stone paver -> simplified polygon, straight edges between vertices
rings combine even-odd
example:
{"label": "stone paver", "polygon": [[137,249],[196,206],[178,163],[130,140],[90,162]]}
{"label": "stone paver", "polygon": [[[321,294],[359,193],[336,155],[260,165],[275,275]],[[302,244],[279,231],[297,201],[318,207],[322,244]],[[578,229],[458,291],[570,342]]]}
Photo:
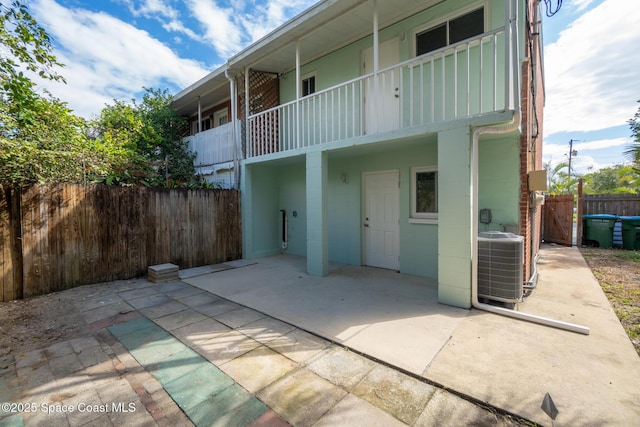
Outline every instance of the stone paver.
{"label": "stone paver", "polygon": [[353,394],[384,410],[404,422],[411,425],[417,420],[432,395],[436,391],[434,387],[385,366],[378,365],[352,390]]}
{"label": "stone paver", "polygon": [[[341,425],[341,426],[366,427],[404,427],[408,425],[403,423],[386,412],[374,406],[368,402],[349,393],[314,425],[314,427],[331,427]],[[467,424],[458,424],[462,426]]]}
{"label": "stone paver", "polygon": [[303,363],[319,353],[330,344],[328,341],[298,329],[296,329],[283,336],[267,342],[266,345],[283,355],[299,363]]}
{"label": "stone paver", "polygon": [[257,311],[247,308],[243,307],[236,310],[232,310],[222,314],[215,316],[216,320],[230,327],[235,328],[241,327],[264,317],[265,315]]}
{"label": "stone paver", "polygon": [[[403,426],[511,425],[508,419],[464,400],[288,324],[178,281],[154,284],[142,279],[114,283],[88,289],[74,304],[77,310],[68,316],[80,316],[81,336],[24,354],[14,354],[0,358],[0,399],[4,401],[27,402],[74,406],[76,411],[47,413],[40,411],[18,414],[0,413],[0,426],[117,426],[124,425],[157,426],[192,425],[272,427],[294,426]],[[78,411],[79,406],[108,410]]]}
{"label": "stone paver", "polygon": [[219,366],[260,346],[260,343],[236,331],[233,331],[217,336],[200,344],[194,346],[195,350],[208,360]]}
{"label": "stone paver", "polygon": [[264,317],[260,319],[235,329],[238,331],[264,344],[277,338],[280,338],[297,328],[292,325],[270,317]]}
{"label": "stone paver", "polygon": [[298,366],[296,363],[265,346],[261,346],[222,365],[221,369],[250,392],[255,393],[278,379]]}
{"label": "stone paver", "polygon": [[312,361],[308,366],[312,371],[333,383],[349,391],[356,385],[376,366],[375,363],[364,357],[337,346],[333,346],[320,356]]}
{"label": "stone paver", "polygon": [[496,413],[483,409],[478,406],[455,395],[441,390],[437,390],[414,425],[416,427],[436,427],[444,425],[482,425],[502,427],[517,425],[503,417],[499,417]]}
{"label": "stone paver", "polygon": [[205,319],[206,316],[196,311],[191,309],[186,309],[188,310],[181,311],[165,316],[155,319],[156,323],[167,331],[171,331],[182,327]]}
{"label": "stone paver", "polygon": [[303,427],[312,425],[323,415],[340,401],[348,393],[308,370],[303,368],[295,371],[284,377],[260,391],[256,396],[281,416],[286,421],[293,425]]}

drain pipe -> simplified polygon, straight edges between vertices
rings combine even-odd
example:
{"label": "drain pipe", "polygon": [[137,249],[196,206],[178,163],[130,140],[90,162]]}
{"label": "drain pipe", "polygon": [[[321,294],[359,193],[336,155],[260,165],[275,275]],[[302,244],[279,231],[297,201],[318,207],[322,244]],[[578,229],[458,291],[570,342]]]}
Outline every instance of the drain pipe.
{"label": "drain pipe", "polygon": [[236,85],[235,79],[230,76],[228,66],[224,73],[230,84],[231,102],[231,120],[232,130],[231,130],[233,145],[234,180],[234,188],[239,190],[239,185],[240,175],[238,157],[238,150],[236,126],[237,120],[237,108]]}
{"label": "drain pipe", "polygon": [[489,134],[503,134],[511,132],[519,128],[520,124],[520,111],[515,111],[512,122],[504,126],[486,127],[480,128],[475,130],[472,137],[472,222],[471,230],[472,232],[472,305],[474,308],[517,319],[578,333],[588,335],[591,330],[587,327],[548,318],[495,306],[479,302],[478,297],[478,279],[477,274],[478,262],[477,258],[478,246],[478,163],[479,140],[482,135]]}

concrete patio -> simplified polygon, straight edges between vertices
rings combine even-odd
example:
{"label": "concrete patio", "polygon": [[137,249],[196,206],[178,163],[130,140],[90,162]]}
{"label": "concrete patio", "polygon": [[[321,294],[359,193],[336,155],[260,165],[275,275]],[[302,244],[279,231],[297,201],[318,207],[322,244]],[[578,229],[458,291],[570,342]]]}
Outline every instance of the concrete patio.
{"label": "concrete patio", "polygon": [[[591,327],[590,335],[582,335],[479,311],[458,309],[437,304],[435,284],[419,278],[376,269],[334,265],[330,275],[321,279],[304,274],[304,259],[286,256],[240,261],[181,271],[182,280],[155,284],[144,278],[75,288],[54,295],[52,300],[64,305],[69,321],[76,326],[76,335],[29,352],[21,352],[19,348],[0,358],[0,401],[11,404],[0,409],[0,426],[116,426],[120,425],[275,426],[404,426],[521,425],[517,418],[540,425],[636,425],[640,415],[640,360],[599,286],[576,248],[546,247],[541,252],[538,288],[519,310]],[[547,392],[560,412],[553,423],[540,407]]]}
{"label": "concrete patio", "polygon": [[539,279],[537,290],[517,309],[533,314],[590,327],[590,335],[582,335],[475,310],[459,309],[438,304],[436,284],[425,279],[372,268],[332,265],[330,274],[322,279],[305,274],[305,259],[286,255],[257,259],[256,263],[242,268],[183,278],[188,283],[306,330],[463,395],[543,425],[550,425],[552,420],[540,407],[547,392],[560,412],[553,425],[633,425],[640,419],[640,360],[600,287],[576,248],[545,246],[538,264]]}

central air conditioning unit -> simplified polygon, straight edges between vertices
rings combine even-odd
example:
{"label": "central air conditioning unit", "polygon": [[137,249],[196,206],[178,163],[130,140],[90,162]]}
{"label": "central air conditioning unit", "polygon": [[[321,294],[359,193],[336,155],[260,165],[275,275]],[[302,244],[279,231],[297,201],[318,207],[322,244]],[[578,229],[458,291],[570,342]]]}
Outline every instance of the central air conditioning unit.
{"label": "central air conditioning unit", "polygon": [[478,296],[497,301],[512,303],[520,301],[523,296],[524,238],[515,234],[495,231],[479,232],[478,243]]}

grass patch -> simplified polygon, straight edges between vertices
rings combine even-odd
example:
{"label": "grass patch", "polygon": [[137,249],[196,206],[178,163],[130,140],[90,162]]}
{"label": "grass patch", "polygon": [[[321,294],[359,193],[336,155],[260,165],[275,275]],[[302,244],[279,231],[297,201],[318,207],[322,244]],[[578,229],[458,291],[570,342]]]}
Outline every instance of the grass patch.
{"label": "grass patch", "polygon": [[580,248],[581,253],[604,291],[621,323],[639,355],[640,355],[640,252],[615,249],[587,248]]}

